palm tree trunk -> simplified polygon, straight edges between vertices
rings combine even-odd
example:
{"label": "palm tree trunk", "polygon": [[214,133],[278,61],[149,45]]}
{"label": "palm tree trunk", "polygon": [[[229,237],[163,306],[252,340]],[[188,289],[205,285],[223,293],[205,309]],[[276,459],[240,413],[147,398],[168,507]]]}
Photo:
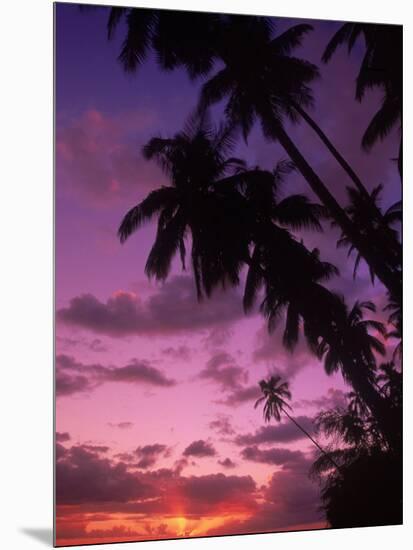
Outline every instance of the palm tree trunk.
{"label": "palm tree trunk", "polygon": [[[383,223],[383,216],[379,208],[375,204],[363,183],[353,169],[331,142],[324,132],[312,118],[299,104],[293,103],[294,108],[318,136],[332,155],[348,175],[364,198],[371,206],[377,219],[378,220]],[[386,234],[384,236],[390,249],[389,251],[392,255],[396,254],[399,258],[401,254],[401,247],[397,240]]]}
{"label": "palm tree trunk", "polygon": [[340,471],[340,467],[332,458],[317,442],[309,433],[309,432],[304,429],[283,407],[280,407],[281,409],[288,418],[306,435],[323,455],[328,458],[338,471]]}
{"label": "palm tree trunk", "polygon": [[346,172],[362,195],[370,199],[370,196],[368,192],[358,176],[352,168],[317,124],[310,116],[299,104],[293,103],[293,106],[296,110],[306,122],[315,132],[333,156]]}
{"label": "palm tree trunk", "polygon": [[399,274],[391,271],[383,262],[379,255],[374,253],[372,245],[365,241],[359,234],[345,212],[301,153],[281,125],[277,125],[275,132],[275,136],[288,154],[308,183],[313,191],[327,208],[332,216],[357,249],[372,269],[375,274],[388,290],[392,297],[399,303],[401,294],[401,282]]}

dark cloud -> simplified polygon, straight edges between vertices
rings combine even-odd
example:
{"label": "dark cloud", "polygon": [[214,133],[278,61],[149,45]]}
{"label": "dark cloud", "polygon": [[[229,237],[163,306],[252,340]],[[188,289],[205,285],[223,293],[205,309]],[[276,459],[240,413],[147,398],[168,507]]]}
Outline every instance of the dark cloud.
{"label": "dark cloud", "polygon": [[175,381],[166,377],[161,371],[142,362],[135,361],[126,366],[109,369],[106,376],[106,381],[140,383],[149,384],[149,385],[169,387],[175,385]]}
{"label": "dark cloud", "polygon": [[81,393],[91,391],[95,386],[87,377],[79,375],[70,375],[63,372],[56,371],[56,396],[72,395],[76,393]]}
{"label": "dark cloud", "polygon": [[177,347],[168,347],[162,350],[162,354],[163,354],[173,359],[182,360],[182,361],[186,361],[190,359],[192,353],[191,349],[187,346],[183,345],[181,345]]}
{"label": "dark cloud", "polygon": [[69,433],[67,432],[56,432],[56,441],[61,443],[69,441],[71,438]]}
{"label": "dark cloud", "polygon": [[82,447],[83,450],[88,451],[94,453],[98,453],[98,454],[102,453],[104,454],[108,452],[110,448],[107,446],[103,445],[99,445],[83,444]]}
{"label": "dark cloud", "polygon": [[222,391],[240,389],[244,383],[248,382],[248,371],[236,365],[231,355],[226,352],[218,352],[209,359],[204,369],[201,370],[199,374],[199,378],[208,380],[217,383]]}
{"label": "dark cloud", "polygon": [[[240,435],[235,438],[234,442],[239,445],[257,445],[265,443],[286,442],[291,442],[306,438],[305,434],[291,422],[285,422],[275,425],[262,426],[253,433]],[[310,433],[314,431],[313,420],[307,416],[299,416],[294,418],[302,427]]]}
{"label": "dark cloud", "polygon": [[113,428],[117,428],[122,430],[127,429],[129,429],[133,427],[133,422],[126,421],[122,421],[124,422],[114,423],[109,422],[108,425],[109,426]]}
{"label": "dark cloud", "polygon": [[347,403],[346,393],[339,389],[333,388],[329,388],[326,394],[318,398],[311,400],[305,400],[307,399],[300,400],[294,403],[294,408],[298,407],[299,408],[313,407],[317,409],[322,409],[326,410],[338,407],[345,407]]}
{"label": "dark cloud", "polygon": [[262,395],[258,384],[253,384],[255,385],[245,386],[230,392],[227,395],[224,399],[218,400],[217,399],[216,403],[232,407],[240,405],[250,401],[255,401]]}
{"label": "dark cloud", "polygon": [[230,289],[215,292],[211,298],[201,303],[197,301],[193,279],[187,276],[175,276],[169,280],[154,294],[143,302],[136,294],[128,292],[117,292],[104,303],[91,294],[85,294],[72,298],[68,307],[60,309],[57,313],[57,317],[60,321],[114,337],[122,337],[126,335],[157,334],[168,334],[175,333],[185,330],[200,330],[239,319],[243,316],[241,299],[236,290]]}
{"label": "dark cloud", "polygon": [[222,460],[218,460],[218,464],[219,464],[225,468],[229,469],[237,467],[236,466],[236,464],[228,457]]}
{"label": "dark cloud", "polygon": [[282,466],[289,469],[296,469],[305,466],[310,466],[306,457],[301,451],[297,450],[293,451],[286,448],[273,448],[262,450],[254,445],[243,449],[240,453],[243,459],[254,462]]}
{"label": "dark cloud", "polygon": [[190,464],[189,460],[185,457],[181,457],[181,458],[175,461],[174,466],[174,472],[178,474],[179,476],[184,469],[190,465]]}
{"label": "dark cloud", "polygon": [[200,502],[209,506],[216,506],[222,503],[228,503],[228,501],[236,502],[238,498],[244,500],[247,496],[252,494],[256,489],[255,482],[251,476],[227,476],[221,473],[216,474],[211,474],[198,477],[194,476],[187,478],[183,484],[182,488],[184,497],[185,497],[196,506]]}
{"label": "dark cloud", "polygon": [[220,527],[209,530],[207,535],[219,535],[270,532],[293,529],[300,529],[311,527],[321,527],[327,525],[319,510],[320,504],[319,487],[308,479],[307,474],[283,469],[272,476],[268,484],[262,488],[260,495],[261,500],[247,520],[229,522]]}
{"label": "dark cloud", "polygon": [[56,339],[58,346],[64,348],[83,347],[91,351],[98,352],[104,352],[109,349],[104,344],[101,339],[95,338],[91,340],[81,337],[77,338],[73,338],[57,336]]}
{"label": "dark cloud", "polygon": [[177,383],[166,376],[163,372],[144,361],[132,360],[128,365],[121,367],[108,367],[97,363],[93,364],[84,364],[77,361],[72,357],[62,354],[56,357],[56,392],[57,396],[71,395],[75,393],[88,392],[105,383],[121,382],[146,385],[158,387],[168,387],[173,386]]}
{"label": "dark cloud", "polygon": [[234,435],[235,431],[232,426],[229,417],[225,415],[218,415],[216,419],[211,421],[208,425],[209,428],[215,431],[221,435]]}
{"label": "dark cloud", "polygon": [[161,455],[166,456],[169,454],[169,448],[165,445],[157,443],[143,446],[140,446],[135,449],[135,454],[139,459],[136,465],[137,468],[146,469],[150,467],[154,466],[158,459]]}
{"label": "dark cloud", "polygon": [[136,459],[136,455],[135,457],[134,453],[125,452],[121,452],[114,455],[115,458],[122,462],[125,462],[130,463],[135,461]]}
{"label": "dark cloud", "polygon": [[284,347],[282,340],[284,317],[280,322],[280,327],[273,334],[269,334],[266,325],[257,331],[256,336],[256,347],[253,353],[253,359],[256,361],[270,362],[272,366],[271,369],[279,375],[285,380],[290,380],[307,366],[318,362],[314,355],[309,351],[303,338],[301,338],[292,353]]}
{"label": "dark cloud", "polygon": [[234,332],[228,327],[217,327],[209,330],[207,336],[203,339],[203,343],[204,347],[208,350],[214,350],[223,346],[228,343],[232,336]]}
{"label": "dark cloud", "polygon": [[183,455],[188,456],[203,457],[214,456],[216,455],[216,451],[212,444],[203,440],[197,440],[193,442],[184,450]]}
{"label": "dark cloud", "polygon": [[99,453],[93,451],[88,447],[80,445],[72,447],[56,464],[56,500],[58,504],[70,504],[86,502],[90,503],[97,502],[124,502],[152,497],[158,493],[153,486],[146,484],[129,472],[126,465],[121,462],[114,464],[107,458],[101,458]]}
{"label": "dark cloud", "polygon": [[283,525],[287,525],[313,522],[322,519],[322,515],[319,510],[319,488],[318,484],[311,481],[306,472],[299,473],[290,470],[274,473],[267,487],[264,492],[264,498],[275,506],[279,511],[278,521]]}
{"label": "dark cloud", "polygon": [[60,459],[67,454],[67,450],[62,444],[57,442],[56,445],[56,451],[55,458],[56,456],[56,461]]}

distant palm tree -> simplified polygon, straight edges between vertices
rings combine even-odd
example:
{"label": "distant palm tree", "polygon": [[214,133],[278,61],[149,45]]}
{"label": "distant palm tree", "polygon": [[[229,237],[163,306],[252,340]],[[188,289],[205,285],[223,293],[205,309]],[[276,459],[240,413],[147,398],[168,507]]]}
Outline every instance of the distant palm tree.
{"label": "distant palm tree", "polygon": [[[381,106],[373,117],[364,134],[362,140],[363,147],[368,150],[380,139],[386,137],[391,130],[397,123],[401,124],[402,102],[402,77],[403,41],[401,25],[389,25],[365,23],[344,23],[328,43],[323,56],[323,61],[327,63],[340,45],[347,44],[350,53],[360,36],[364,38],[365,52],[356,82],[356,97],[360,102],[363,98],[366,90],[377,87],[383,91],[383,98]],[[400,144],[398,163],[399,172],[402,176],[402,138]]]}
{"label": "distant palm tree", "polygon": [[256,257],[256,247],[251,260],[258,263],[258,269],[251,265],[248,273],[244,300],[244,304],[250,308],[260,287],[264,285],[264,296],[261,306],[261,311],[267,318],[270,332],[275,327],[278,320],[283,318],[284,312],[285,325],[283,337],[284,346],[292,350],[297,343],[301,324],[309,346],[319,359],[324,359],[325,372],[329,375],[339,371],[376,418],[389,441],[393,440],[394,430],[391,424],[392,413],[375,386],[376,361],[374,353],[384,354],[384,347],[381,341],[368,332],[372,329],[384,335],[385,331],[383,324],[377,321],[363,319],[363,309],[375,310],[374,304],[367,302],[358,303],[349,311],[342,297],[330,291],[320,284],[320,280],[328,280],[333,266],[322,262],[318,267],[318,272],[307,267],[306,272],[310,274],[305,282],[299,282],[300,268],[293,270],[290,278],[284,277],[281,283],[277,278],[277,263],[264,263],[262,257]]}
{"label": "distant palm tree", "polygon": [[282,382],[281,377],[277,375],[273,375],[267,380],[262,380],[258,383],[263,394],[255,403],[254,408],[256,408],[262,403],[264,403],[263,414],[265,421],[268,422],[273,418],[279,423],[283,412],[297,427],[297,428],[303,432],[323,455],[339,470],[340,468],[336,463],[322,448],[317,442],[286,410],[292,408],[286,401],[291,399],[291,394],[288,382]]}
{"label": "distant palm tree", "polygon": [[302,36],[309,29],[305,26],[294,27],[279,36],[272,38],[269,24],[259,18],[240,16],[231,20],[226,34],[227,46],[223,45],[219,53],[225,65],[202,86],[199,107],[201,113],[210,106],[226,99],[225,113],[232,124],[239,124],[246,139],[256,119],[260,121],[264,135],[268,138],[279,142],[333,218],[360,252],[395,299],[401,295],[401,279],[390,270],[383,260],[383,254],[377,254],[366,239],[359,234],[346,213],[304,157],[288,134],[284,126],[285,116],[295,123],[298,115],[297,107],[303,109],[312,105],[312,94],[309,86],[318,75],[318,69],[307,61],[291,56],[290,52],[299,44]]}

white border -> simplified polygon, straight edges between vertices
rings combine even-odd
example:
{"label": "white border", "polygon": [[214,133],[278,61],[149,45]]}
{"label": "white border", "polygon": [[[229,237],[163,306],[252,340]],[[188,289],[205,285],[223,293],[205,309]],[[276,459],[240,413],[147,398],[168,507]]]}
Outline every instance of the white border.
{"label": "white border", "polygon": [[[1,202],[1,316],[2,320],[1,357],[2,390],[0,399],[2,427],[1,480],[2,530],[0,544],[7,550],[41,548],[45,543],[24,533],[24,529],[52,529],[52,362],[53,353],[52,314],[53,259],[52,255],[53,225],[52,168],[53,164],[52,131],[52,29],[53,5],[49,0],[10,0],[2,5],[1,56]],[[255,13],[282,16],[345,20],[361,20],[404,24],[405,42],[405,59],[410,59],[412,42],[408,3],[404,0],[362,2],[353,0],[338,3],[319,0],[292,0],[283,3],[272,0],[254,0],[253,4],[244,0],[149,0],[141,0],[140,6],[243,13]],[[149,548],[201,549],[205,548],[248,549],[252,544],[267,548],[282,544],[283,550],[302,548],[313,550],[373,547],[377,549],[408,548],[407,540],[412,538],[410,498],[412,494],[410,469],[405,467],[405,526],[395,527],[265,535],[143,543]],[[412,259],[412,224],[410,220],[412,188],[409,154],[405,154],[405,223],[404,227],[405,251],[405,336],[412,325],[408,304],[412,304],[409,281]],[[405,402],[406,450],[405,464],[411,464],[411,407],[407,398]],[[411,346],[405,338],[405,395],[410,395]],[[404,149],[410,151],[411,125],[406,124]],[[405,98],[410,90],[411,76],[405,64]],[[120,1],[94,3],[138,5],[136,0]],[[412,100],[405,108],[404,120],[409,122]],[[127,544],[109,546],[110,550],[132,548]]]}

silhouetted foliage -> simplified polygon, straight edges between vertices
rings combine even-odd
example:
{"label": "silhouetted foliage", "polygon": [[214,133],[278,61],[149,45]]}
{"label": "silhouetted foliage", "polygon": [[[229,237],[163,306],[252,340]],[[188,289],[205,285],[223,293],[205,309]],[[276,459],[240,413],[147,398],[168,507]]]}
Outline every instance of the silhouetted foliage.
{"label": "silhouetted foliage", "polygon": [[[323,434],[330,442],[327,447],[328,453],[340,466],[339,471],[331,467],[330,461],[321,452],[311,468],[311,476],[318,478],[322,486],[322,508],[331,527],[341,527],[370,526],[402,523],[402,459],[401,448],[397,451],[390,449],[377,423],[366,408],[357,403],[357,395],[351,392],[347,409],[337,408],[319,413],[315,420],[316,431]],[[393,365],[381,365],[382,374],[376,378],[387,398],[392,400],[393,407],[401,414],[401,401],[397,401],[396,396],[401,396],[401,379]]]}
{"label": "silhouetted foliage", "polygon": [[[328,62],[339,46],[347,43],[349,54],[360,37],[364,39],[365,52],[360,67],[356,82],[356,97],[360,102],[368,89],[378,88],[383,92],[382,104],[371,120],[362,138],[362,147],[368,151],[377,141],[385,138],[397,123],[401,124],[402,102],[402,78],[403,74],[402,61],[403,43],[402,26],[365,23],[345,23],[335,34],[329,42],[323,55],[323,61]],[[400,147],[398,162],[399,171],[402,175],[402,141]]]}
{"label": "silhouetted foliage", "polygon": [[263,395],[255,402],[254,409],[264,402],[263,413],[264,420],[269,423],[272,417],[279,423],[281,419],[281,413],[285,414],[289,420],[293,422],[296,427],[306,435],[315,446],[321,454],[322,457],[330,463],[330,467],[332,466],[339,470],[340,468],[331,456],[327,453],[324,450],[315,439],[311,436],[309,432],[305,429],[288,413],[287,409],[292,410],[287,400],[291,400],[291,395],[288,382],[282,382],[280,375],[273,375],[267,380],[261,380],[259,383],[260,388]]}

